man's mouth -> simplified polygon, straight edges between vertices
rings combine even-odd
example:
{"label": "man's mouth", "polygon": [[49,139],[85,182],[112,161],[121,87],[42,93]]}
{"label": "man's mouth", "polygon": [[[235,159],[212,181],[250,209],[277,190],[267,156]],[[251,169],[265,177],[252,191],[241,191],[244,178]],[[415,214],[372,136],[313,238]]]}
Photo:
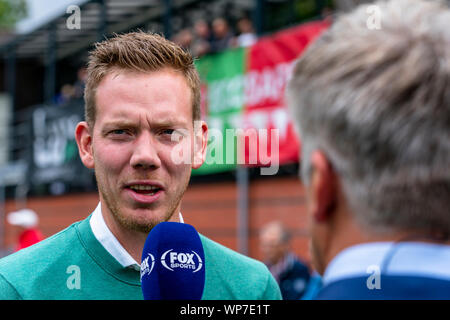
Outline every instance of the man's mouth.
{"label": "man's mouth", "polygon": [[139,194],[151,196],[155,194],[159,191],[163,189],[162,188],[152,185],[143,185],[135,184],[133,185],[129,185],[127,188]]}

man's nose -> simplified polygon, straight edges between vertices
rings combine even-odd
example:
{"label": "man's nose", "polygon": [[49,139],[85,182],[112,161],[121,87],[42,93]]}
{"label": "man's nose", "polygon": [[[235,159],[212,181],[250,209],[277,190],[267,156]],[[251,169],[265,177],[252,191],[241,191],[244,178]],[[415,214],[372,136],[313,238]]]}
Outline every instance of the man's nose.
{"label": "man's nose", "polygon": [[140,169],[155,169],[161,167],[161,161],[158,154],[157,149],[157,142],[150,133],[146,132],[142,132],[135,141],[134,147],[130,163],[133,168]]}

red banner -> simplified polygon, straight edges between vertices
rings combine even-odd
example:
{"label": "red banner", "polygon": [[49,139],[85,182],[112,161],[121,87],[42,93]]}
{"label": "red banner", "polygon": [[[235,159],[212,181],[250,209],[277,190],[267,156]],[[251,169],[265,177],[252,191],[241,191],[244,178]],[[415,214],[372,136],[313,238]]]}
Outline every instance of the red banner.
{"label": "red banner", "polygon": [[257,139],[256,147],[251,143],[245,143],[245,164],[250,166],[254,165],[263,166],[275,161],[281,164],[294,162],[298,161],[300,143],[295,134],[293,124],[288,114],[285,99],[285,88],[292,72],[294,62],[314,39],[330,25],[326,21],[317,21],[298,26],[261,39],[249,49],[246,61],[246,70],[244,91],[244,125],[248,140]]}

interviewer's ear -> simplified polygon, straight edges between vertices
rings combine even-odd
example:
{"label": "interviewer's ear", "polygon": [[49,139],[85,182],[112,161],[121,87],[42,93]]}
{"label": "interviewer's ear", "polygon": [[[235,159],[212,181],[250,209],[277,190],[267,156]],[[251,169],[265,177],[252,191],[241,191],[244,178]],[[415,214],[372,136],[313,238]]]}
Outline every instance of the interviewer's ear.
{"label": "interviewer's ear", "polygon": [[337,185],[336,180],[337,178],[333,168],[323,151],[317,150],[312,153],[310,161],[312,166],[311,189],[312,202],[311,211],[313,219],[317,222],[325,222],[334,212],[336,208],[337,194]]}
{"label": "interviewer's ear", "polygon": [[82,162],[87,168],[92,169],[94,168],[94,162],[92,148],[92,140],[91,131],[87,122],[83,121],[77,124],[75,131],[75,136],[77,144],[80,157]]}

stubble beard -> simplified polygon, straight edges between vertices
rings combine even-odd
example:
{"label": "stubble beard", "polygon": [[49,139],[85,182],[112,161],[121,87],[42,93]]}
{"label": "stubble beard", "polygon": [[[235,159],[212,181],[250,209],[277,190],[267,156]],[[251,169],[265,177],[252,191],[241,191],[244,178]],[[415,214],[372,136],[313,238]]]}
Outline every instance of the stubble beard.
{"label": "stubble beard", "polygon": [[[185,192],[187,188],[189,179],[176,194],[173,201],[169,201],[169,205],[167,209],[161,218],[155,217],[151,219],[145,219],[146,222],[138,221],[132,217],[127,216],[120,208],[117,201],[115,201],[113,196],[106,192],[99,186],[99,191],[104,201],[107,208],[108,208],[116,222],[125,230],[148,234],[152,229],[154,227],[161,222],[169,221],[176,212],[175,211],[178,207]],[[148,210],[152,210],[152,209],[147,206]],[[96,181],[99,181],[98,176]]]}

